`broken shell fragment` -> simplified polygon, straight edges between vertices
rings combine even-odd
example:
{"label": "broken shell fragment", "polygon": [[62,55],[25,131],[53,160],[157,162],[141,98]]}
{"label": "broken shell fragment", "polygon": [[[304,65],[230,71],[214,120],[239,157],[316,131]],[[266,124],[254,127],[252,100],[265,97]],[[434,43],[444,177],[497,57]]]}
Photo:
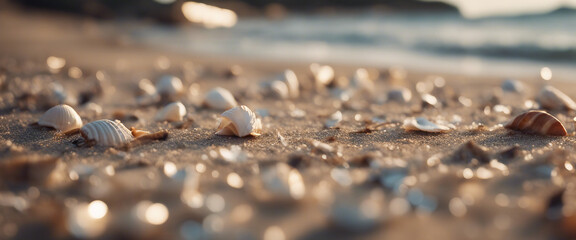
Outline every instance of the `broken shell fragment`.
{"label": "broken shell fragment", "polygon": [[557,110],[555,109],[570,110],[576,110],[576,103],[567,95],[558,89],[548,85],[543,87],[538,96],[537,99],[543,108],[548,109]]}
{"label": "broken shell fragment", "polygon": [[43,114],[38,121],[38,125],[51,127],[64,132],[75,129],[81,128],[83,123],[80,117],[76,111],[71,107],[67,105],[63,104],[62,105],[58,105],[51,108]]}
{"label": "broken shell fragment", "polygon": [[533,110],[519,115],[512,119],[511,121],[504,125],[504,127],[513,130],[521,131],[521,132],[555,136],[566,136],[567,132],[560,120],[544,111]]}
{"label": "broken shell fragment", "polygon": [[326,128],[330,128],[334,127],[343,120],[343,116],[341,112],[342,111],[337,111],[335,112],[329,116],[324,125],[325,125]]}
{"label": "broken shell fragment", "polygon": [[173,102],[160,109],[156,115],[155,118],[156,121],[170,121],[168,122],[182,121],[187,112],[185,106],[180,102]]}
{"label": "broken shell fragment", "polygon": [[237,106],[237,103],[232,94],[227,90],[223,88],[219,87],[218,87],[209,91],[206,95],[204,101],[204,105],[205,105],[211,108],[221,110],[227,110]]}
{"label": "broken shell fragment", "polygon": [[216,133],[218,135],[234,135],[240,137],[244,137],[249,135],[256,136],[261,135],[262,129],[262,125],[260,119],[256,117],[255,113],[250,110],[247,106],[241,105],[242,106],[235,107],[221,114],[222,118]]}
{"label": "broken shell fragment", "polygon": [[453,129],[454,127],[455,126],[438,124],[431,122],[425,118],[421,117],[416,118],[412,117],[405,120],[402,127],[406,130],[409,131],[419,131],[435,133],[442,133],[447,132]]}
{"label": "broken shell fragment", "polygon": [[394,87],[394,88],[390,90],[387,94],[387,101],[390,102],[407,103],[411,100],[412,96],[412,95],[411,91],[407,88],[403,87]]}
{"label": "broken shell fragment", "polygon": [[80,130],[82,137],[87,141],[94,141],[96,145],[109,146],[120,146],[131,142],[134,138],[130,130],[124,126],[119,120],[114,121],[105,119],[103,120],[98,120],[87,124],[83,126]]}

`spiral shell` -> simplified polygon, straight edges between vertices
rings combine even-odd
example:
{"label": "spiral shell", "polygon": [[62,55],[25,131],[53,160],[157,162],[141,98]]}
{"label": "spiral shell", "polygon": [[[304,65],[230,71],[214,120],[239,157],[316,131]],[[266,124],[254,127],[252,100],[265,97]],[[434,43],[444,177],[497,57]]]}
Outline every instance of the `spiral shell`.
{"label": "spiral shell", "polygon": [[114,121],[105,119],[103,120],[98,120],[87,124],[83,126],[80,130],[82,137],[86,140],[91,141],[95,141],[96,145],[109,146],[120,146],[131,142],[134,138],[130,130],[124,126],[119,120]]}
{"label": "spiral shell", "polygon": [[561,109],[576,110],[576,103],[571,98],[561,91],[549,85],[544,87],[540,92],[537,98],[542,107],[548,109]]}
{"label": "spiral shell", "polygon": [[209,91],[206,95],[204,101],[204,105],[205,105],[211,108],[221,110],[227,110],[237,106],[237,103],[232,94],[227,90],[223,88],[219,87],[218,87]]}
{"label": "spiral shell", "polygon": [[83,123],[80,117],[76,111],[71,107],[67,105],[64,104],[53,107],[46,111],[39,119],[38,124],[42,126],[46,126],[54,128],[60,131],[67,131],[75,129],[81,128]]}
{"label": "spiral shell", "polygon": [[255,113],[250,110],[247,106],[241,105],[242,106],[235,107],[221,114],[222,119],[216,133],[218,135],[234,135],[240,137],[244,137],[249,135],[256,136],[261,135],[262,129],[261,120],[256,117]]}
{"label": "spiral shell", "polygon": [[504,125],[504,127],[509,129],[523,132],[543,135],[560,136],[566,136],[567,132],[565,128],[561,122],[555,117],[551,115],[544,111],[531,110],[525,113],[521,114],[514,118],[509,122]]}
{"label": "spiral shell", "polygon": [[184,105],[180,102],[173,102],[160,109],[156,115],[155,118],[156,121],[167,121],[171,122],[178,121],[182,121],[184,116],[186,115],[186,109]]}

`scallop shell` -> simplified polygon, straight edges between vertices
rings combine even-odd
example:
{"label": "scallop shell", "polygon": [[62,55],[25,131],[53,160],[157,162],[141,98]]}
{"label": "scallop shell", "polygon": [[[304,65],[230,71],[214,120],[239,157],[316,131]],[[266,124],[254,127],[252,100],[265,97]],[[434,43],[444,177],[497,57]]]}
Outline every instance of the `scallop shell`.
{"label": "scallop shell", "polygon": [[120,146],[131,142],[134,138],[130,130],[125,127],[119,120],[114,121],[105,119],[103,120],[98,120],[87,124],[83,126],[80,130],[82,137],[86,140],[91,140],[95,141],[97,145],[108,146]]}
{"label": "scallop shell", "polygon": [[223,88],[218,87],[209,91],[206,95],[204,100],[204,104],[209,107],[212,108],[220,110],[227,110],[232,108],[238,105],[232,94],[227,90]]}
{"label": "scallop shell", "polygon": [[77,112],[71,107],[67,105],[64,104],[53,107],[46,111],[39,119],[38,124],[42,126],[46,126],[54,128],[60,131],[67,131],[75,129],[81,128],[83,124],[81,119]]}
{"label": "scallop shell", "polygon": [[295,98],[299,97],[299,82],[297,77],[293,70],[288,69],[287,68],[282,75],[281,81],[285,83],[288,88],[289,96],[291,98]]}
{"label": "scallop shell", "polygon": [[387,93],[387,101],[392,102],[390,101],[401,103],[406,103],[410,101],[412,97],[412,93],[411,92],[408,88],[402,87],[396,87],[392,89]]}
{"label": "scallop shell", "polygon": [[514,118],[509,122],[504,125],[504,127],[510,129],[524,132],[528,133],[532,133],[544,135],[559,136],[566,136],[567,132],[565,128],[561,122],[555,117],[551,115],[544,111],[532,110],[519,115]]}
{"label": "scallop shell", "polygon": [[155,118],[156,121],[170,121],[168,122],[182,121],[183,117],[185,116],[187,111],[186,110],[185,106],[180,102],[173,102],[160,109],[156,115]]}
{"label": "scallop shell", "polygon": [[537,98],[542,107],[548,109],[563,109],[576,110],[576,103],[571,98],[561,91],[551,86],[548,85],[543,87],[539,94]]}
{"label": "scallop shell", "polygon": [[312,74],[317,85],[318,86],[325,86],[329,84],[333,81],[335,76],[333,68],[327,65],[320,65],[316,63],[310,65],[310,70]]}
{"label": "scallop shell", "polygon": [[183,85],[181,80],[177,77],[170,75],[165,75],[160,78],[156,84],[156,91],[161,95],[169,96],[172,97],[179,94],[183,92]]}
{"label": "scallop shell", "polygon": [[261,135],[262,129],[261,120],[256,117],[255,113],[250,110],[247,106],[242,105],[228,110],[221,114],[222,119],[218,128],[216,134],[221,135],[235,135],[239,137],[244,137],[249,135],[256,136]]}
{"label": "scallop shell", "polygon": [[409,118],[405,120],[402,127],[406,130],[411,131],[419,131],[435,133],[442,133],[447,132],[453,129],[454,128],[453,126],[445,125],[438,124],[431,122],[425,118],[421,117],[417,117],[419,118]]}

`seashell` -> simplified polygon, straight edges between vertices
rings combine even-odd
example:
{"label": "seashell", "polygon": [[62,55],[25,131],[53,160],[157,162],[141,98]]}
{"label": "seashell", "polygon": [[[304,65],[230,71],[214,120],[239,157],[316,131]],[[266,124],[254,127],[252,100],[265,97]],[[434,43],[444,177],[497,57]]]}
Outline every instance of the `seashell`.
{"label": "seashell", "polygon": [[329,84],[333,81],[335,77],[333,68],[327,65],[320,65],[316,63],[314,63],[310,65],[310,70],[316,83],[316,87],[321,87],[325,86]]}
{"label": "seashell", "polygon": [[156,93],[156,88],[149,79],[143,79],[139,81],[138,86],[138,95],[151,95]]}
{"label": "seashell", "polygon": [[337,111],[335,112],[329,116],[324,125],[325,125],[326,128],[331,128],[335,126],[342,121],[343,117],[342,113],[339,111]]}
{"label": "seashell", "polygon": [[543,87],[543,88],[538,95],[537,99],[541,106],[546,109],[553,109],[551,110],[559,109],[576,110],[576,103],[571,98],[561,91],[551,86],[548,85]]}
{"label": "seashell", "polygon": [[256,195],[260,200],[267,201],[293,201],[302,199],[306,193],[306,188],[302,176],[298,170],[290,167],[290,166],[284,163],[279,163],[274,165],[265,167],[262,168],[260,176],[260,183],[262,187],[257,189]]}
{"label": "seashell", "polygon": [[51,127],[64,132],[75,129],[81,128],[83,123],[80,117],[76,111],[71,107],[67,105],[63,104],[52,107],[47,111],[39,118],[38,125]]}
{"label": "seashell", "polygon": [[119,120],[114,121],[105,119],[103,120],[99,120],[86,124],[79,130],[83,138],[88,141],[94,141],[97,145],[108,146],[120,146],[131,142],[134,138],[130,130],[125,127]]}
{"label": "seashell", "polygon": [[519,115],[514,118],[509,122],[504,125],[504,127],[510,129],[528,133],[540,134],[541,135],[562,136],[566,136],[567,132],[565,128],[561,122],[555,117],[551,115],[544,111],[532,110]]}
{"label": "seashell", "polygon": [[182,121],[187,112],[185,106],[180,102],[173,102],[160,109],[156,115],[155,118],[156,121],[167,121],[171,122],[178,121]]}
{"label": "seashell", "polygon": [[288,88],[289,96],[291,98],[295,98],[299,97],[299,82],[296,75],[293,70],[288,69],[284,71],[284,72],[281,76],[281,80],[285,83]]}
{"label": "seashell", "polygon": [[369,230],[375,228],[384,218],[386,211],[386,198],[384,192],[377,188],[370,191],[368,191],[361,189],[352,189],[347,192],[340,193],[336,195],[329,209],[329,216],[332,223],[346,230],[354,232],[360,232]]}
{"label": "seashell", "polygon": [[232,94],[227,90],[223,88],[218,87],[209,91],[206,95],[204,101],[204,105],[205,105],[211,108],[221,110],[227,110],[237,106],[238,105]]}
{"label": "seashell", "polygon": [[407,103],[411,100],[412,96],[412,95],[411,91],[407,88],[403,87],[393,87],[387,94],[387,101],[389,102],[391,101],[401,103]]}
{"label": "seashell", "polygon": [[517,80],[513,79],[506,79],[502,82],[501,87],[501,89],[505,92],[516,93],[520,93],[524,91],[524,84],[521,82]]}
{"label": "seashell", "polygon": [[256,136],[261,135],[262,129],[261,120],[256,117],[255,113],[250,110],[246,105],[242,105],[228,110],[221,114],[222,118],[216,133],[218,135],[235,135],[239,137],[244,137],[249,135]]}
{"label": "seashell", "polygon": [[355,72],[353,76],[350,81],[350,87],[351,87],[358,90],[364,90],[370,93],[373,93],[374,89],[374,84],[372,80],[370,78],[368,72],[365,68],[360,68],[355,71]]}
{"label": "seashell", "polygon": [[170,75],[165,75],[161,77],[160,78],[156,84],[156,89],[157,93],[164,96],[173,97],[183,92],[183,85],[181,80],[177,77]]}
{"label": "seashell", "polygon": [[101,106],[93,102],[89,102],[89,103],[84,104],[81,109],[81,111],[89,116],[94,117],[100,116],[102,114],[102,110],[103,111]]}
{"label": "seashell", "polygon": [[274,94],[275,95],[281,99],[285,99],[289,98],[289,89],[286,83],[280,80],[275,80],[270,83],[270,89]]}
{"label": "seashell", "polygon": [[425,118],[421,117],[416,118],[412,117],[405,120],[402,127],[406,130],[411,131],[419,131],[435,133],[442,133],[447,132],[453,129],[454,127],[455,126],[437,124],[432,122],[431,122]]}

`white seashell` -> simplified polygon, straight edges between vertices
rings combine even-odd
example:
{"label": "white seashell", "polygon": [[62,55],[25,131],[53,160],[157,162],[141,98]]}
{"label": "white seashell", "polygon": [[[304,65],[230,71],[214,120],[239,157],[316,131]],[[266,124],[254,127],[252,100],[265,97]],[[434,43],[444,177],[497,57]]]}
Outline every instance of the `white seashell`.
{"label": "white seashell", "polygon": [[296,75],[293,70],[288,69],[287,68],[282,75],[281,81],[282,81],[287,85],[290,98],[295,98],[299,97],[299,82]]}
{"label": "white seashell", "polygon": [[298,170],[290,167],[290,166],[284,163],[279,163],[272,166],[266,167],[262,169],[260,178],[263,191],[258,195],[264,200],[274,200],[283,201],[300,200],[306,195],[306,188],[302,176]]}
{"label": "white seashell", "polygon": [[244,137],[249,135],[256,136],[261,135],[262,129],[261,120],[256,117],[255,113],[250,110],[247,106],[242,105],[228,110],[221,114],[222,119],[217,130],[216,134],[221,135],[234,135],[240,137]]}
{"label": "white seashell", "polygon": [[223,110],[227,110],[237,106],[238,105],[232,94],[227,90],[223,88],[218,87],[209,91],[206,95],[204,100],[204,104],[209,107],[214,109]]}
{"label": "white seashell", "polygon": [[156,122],[157,121],[170,121],[168,122],[182,121],[187,112],[185,106],[180,102],[174,102],[165,106],[161,109],[158,112],[155,117]]}
{"label": "white seashell", "polygon": [[149,79],[142,79],[138,84],[139,95],[152,95],[156,93],[156,88]]}
{"label": "white seashell", "polygon": [[108,146],[120,146],[131,142],[134,138],[130,130],[125,127],[119,120],[114,121],[105,119],[103,120],[98,120],[87,124],[83,126],[80,130],[82,137],[86,140],[90,140],[95,141],[97,145]]}
{"label": "white seashell", "polygon": [[80,117],[76,111],[71,107],[67,105],[64,104],[53,107],[46,111],[39,119],[38,124],[42,126],[46,126],[54,128],[60,131],[67,131],[75,129],[81,128],[83,123]]}
{"label": "white seashell", "polygon": [[181,80],[177,77],[170,75],[165,75],[160,78],[156,84],[156,91],[161,95],[172,97],[173,97],[183,92],[183,85]]}
{"label": "white seashell", "polygon": [[384,193],[379,189],[375,189],[369,192],[360,192],[363,190],[350,190],[350,192],[341,193],[334,197],[334,202],[331,204],[329,214],[332,222],[338,226],[350,231],[365,231],[376,227],[384,218],[386,211],[386,198]]}
{"label": "white seashell", "polygon": [[350,87],[359,90],[364,90],[370,93],[374,92],[374,84],[372,80],[370,78],[367,70],[363,68],[358,68],[355,72],[353,76],[350,81]]}
{"label": "white seashell", "polygon": [[314,63],[310,65],[310,70],[314,78],[317,87],[325,86],[329,84],[333,81],[335,76],[333,68],[327,65],[320,65],[316,63]]}
{"label": "white seashell", "polygon": [[402,103],[406,103],[410,101],[412,97],[412,93],[411,92],[408,88],[402,87],[395,87],[388,92],[387,97],[387,101],[391,102],[390,101]]}
{"label": "white seashell", "polygon": [[548,86],[544,86],[537,97],[538,101],[543,108],[550,109],[563,109],[576,110],[576,103],[571,98],[561,91],[551,86],[547,85]]}
{"label": "white seashell", "polygon": [[436,133],[440,133],[447,132],[453,129],[454,127],[450,125],[446,125],[436,124],[427,120],[428,119],[421,117],[415,118],[411,117],[413,118],[406,119],[404,122],[402,127],[406,130],[411,131],[420,131]]}
{"label": "white seashell", "polygon": [[517,80],[513,79],[506,79],[502,82],[501,87],[501,88],[504,92],[519,93],[520,93],[524,91],[524,84],[521,82]]}
{"label": "white seashell", "polygon": [[270,89],[278,98],[283,99],[287,99],[289,96],[289,89],[286,83],[280,80],[275,80],[270,83]]}
{"label": "white seashell", "polygon": [[331,128],[335,126],[342,121],[343,117],[342,113],[340,111],[336,111],[336,112],[330,115],[324,124],[326,128]]}

